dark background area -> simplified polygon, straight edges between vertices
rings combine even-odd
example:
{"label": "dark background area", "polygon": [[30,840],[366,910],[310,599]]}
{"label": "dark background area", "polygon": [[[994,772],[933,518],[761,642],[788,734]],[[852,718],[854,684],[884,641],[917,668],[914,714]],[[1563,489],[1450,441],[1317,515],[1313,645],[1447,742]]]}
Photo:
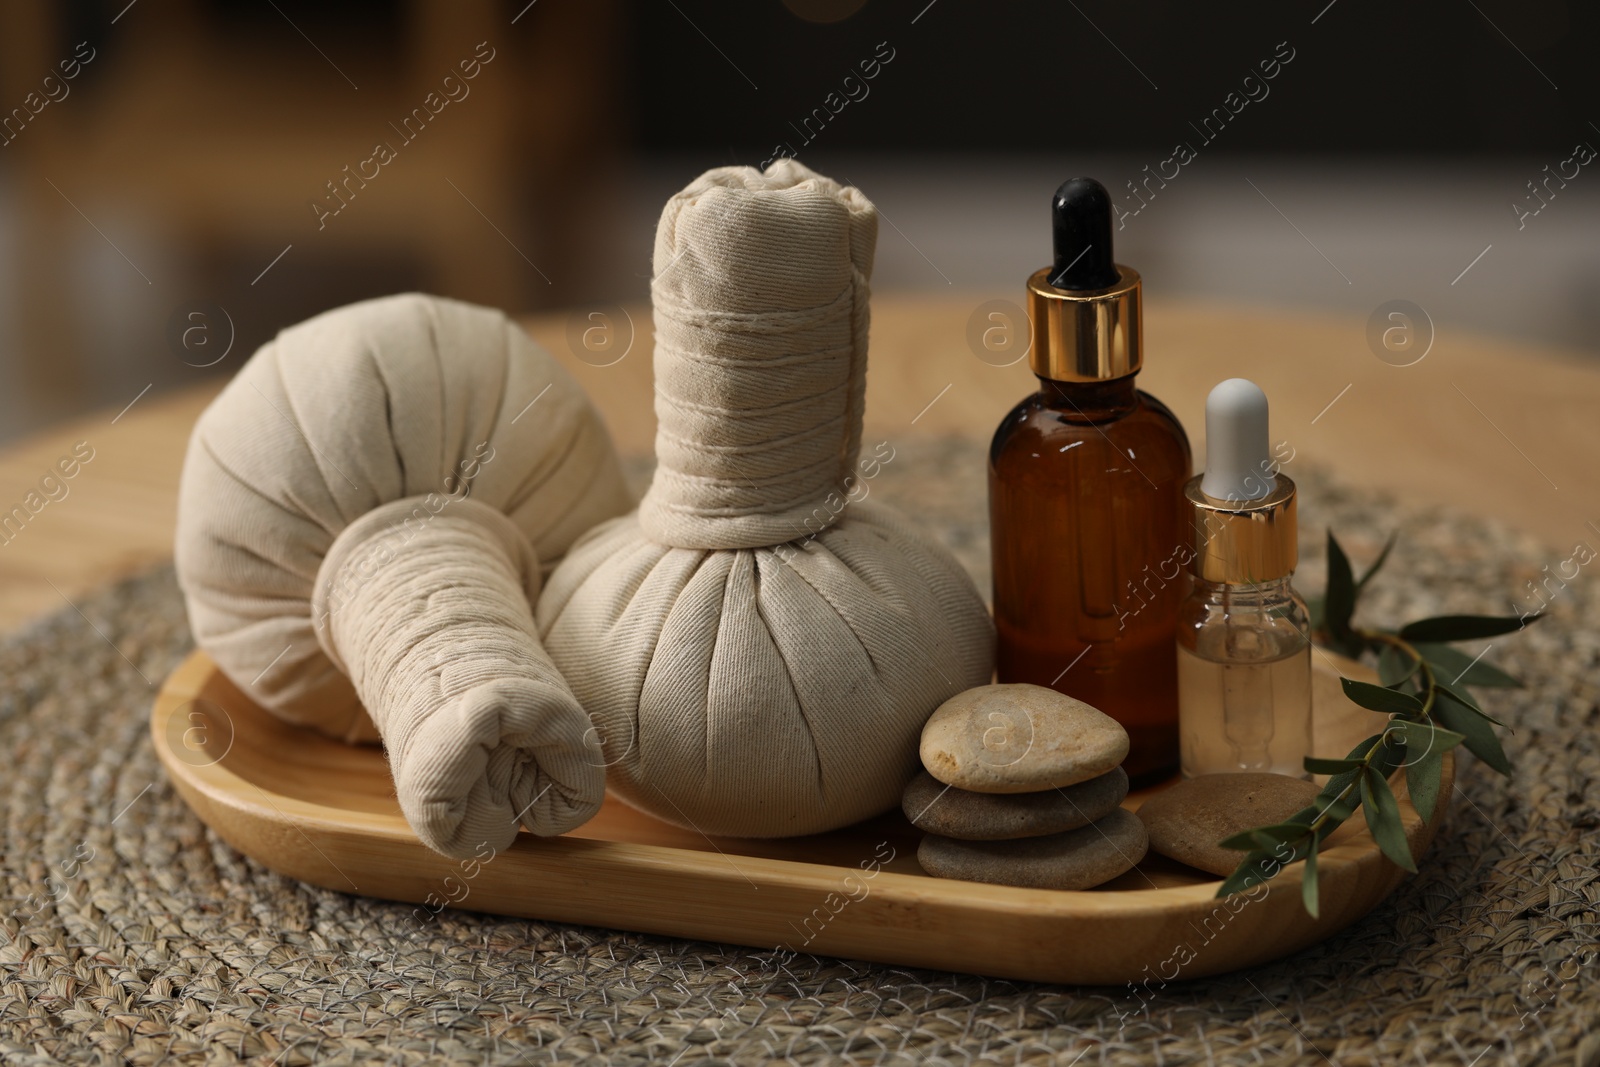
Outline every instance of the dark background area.
{"label": "dark background area", "polygon": [[[0,7],[0,117],[11,114],[81,42],[95,54],[60,99],[0,148],[0,440],[61,418],[231,369],[284,325],[356,299],[416,288],[524,312],[646,299],[654,224],[663,200],[709,166],[761,163],[782,152],[863,189],[881,209],[875,290],[1016,299],[1023,279],[1049,256],[1045,209],[1053,187],[1076,173],[1101,177],[1125,212],[1117,256],[1144,272],[1150,297],[1320,309],[1361,321],[1386,298],[1418,300],[1445,326],[1522,337],[1594,354],[1600,334],[1600,182],[1586,166],[1535,219],[1517,215],[1579,141],[1600,146],[1600,5],[1552,0],[1433,0],[1403,5],[1361,0],[1228,4],[930,0],[355,0],[6,0]],[[313,203],[337,204],[328,190],[484,40],[496,51],[468,98],[448,107],[337,215],[320,223]],[[197,303],[226,310],[235,343],[228,359],[206,369],[171,344],[171,323]],[[1198,154],[1169,182],[1132,188],[1169,164],[1180,141]],[[1292,54],[1268,81],[1259,65]]]}
{"label": "dark background area", "polygon": [[[1355,0],[1198,4],[1049,0],[623,0],[612,40],[574,41],[571,47],[620,77],[618,123],[601,133],[643,152],[705,152],[726,163],[759,163],[776,143],[800,140],[794,128],[886,41],[895,54],[864,97],[840,111],[827,126],[829,149],[972,153],[1165,150],[1283,43],[1295,48],[1293,75],[1269,86],[1295,101],[1228,135],[1226,151],[1451,155],[1542,151],[1593,120],[1600,95],[1600,5],[1556,0],[1424,0],[1402,4]],[[221,38],[266,40],[289,51],[298,38],[288,21],[314,30],[318,46],[356,67],[381,67],[403,37],[404,5],[385,1],[195,0],[192,6]],[[64,55],[81,39],[115,54],[118,36],[110,21],[128,0],[60,0],[55,46]],[[528,37],[550,29],[550,8],[575,2],[612,6],[603,0],[539,0],[517,23]],[[317,69],[316,55],[284,55],[284,74]],[[515,14],[527,0],[461,0]],[[87,72],[87,82],[103,81],[109,63]]]}
{"label": "dark background area", "polygon": [[[1298,55],[1270,90],[1293,100],[1226,136],[1227,152],[1459,154],[1541,151],[1584,128],[1600,95],[1600,5],[1552,0],[1427,0],[1401,4],[1358,0],[1228,3],[936,1],[744,3],[640,0],[630,6],[630,110],[637,145],[646,151],[705,151],[728,163],[763,159],[771,140],[794,140],[788,124],[808,115],[879,42],[888,41],[897,56],[872,85],[871,107],[847,105],[827,131],[827,147],[842,150],[987,153],[1089,151],[1164,152],[1213,107],[1284,40]],[[690,19],[715,41],[725,59],[689,23]],[[839,22],[812,20],[854,10]]]}

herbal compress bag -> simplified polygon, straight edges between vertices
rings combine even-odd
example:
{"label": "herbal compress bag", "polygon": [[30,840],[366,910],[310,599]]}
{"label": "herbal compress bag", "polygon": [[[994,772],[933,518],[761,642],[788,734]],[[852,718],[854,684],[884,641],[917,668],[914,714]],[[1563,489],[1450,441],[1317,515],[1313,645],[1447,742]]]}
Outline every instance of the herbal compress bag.
{"label": "herbal compress bag", "polygon": [[894,807],[916,769],[920,728],[943,699],[991,679],[994,634],[986,608],[960,564],[912,522],[866,497],[872,476],[893,477],[878,452],[860,461],[869,315],[868,284],[876,237],[876,210],[863,196],[788,160],[767,169],[725,168],[708,172],[668,202],[657,230],[653,281],[658,469],[638,512],[602,525],[574,546],[542,592],[536,617],[547,648],[600,732],[614,793],[660,818],[710,834],[763,837],[803,834],[835,828]]}
{"label": "herbal compress bag", "polygon": [[597,811],[604,797],[603,756],[588,718],[540,645],[530,609],[543,577],[580,534],[631,506],[610,438],[581,389],[552,358],[500,312],[439,298],[405,295],[345,306],[285,330],[252,357],[200,418],[190,441],[180,491],[176,562],[196,639],[237,686],[279,717],[351,741],[383,739],[403,813],[428,847],[457,857],[510,843],[520,823],[538,834],[556,834],[580,824]]}

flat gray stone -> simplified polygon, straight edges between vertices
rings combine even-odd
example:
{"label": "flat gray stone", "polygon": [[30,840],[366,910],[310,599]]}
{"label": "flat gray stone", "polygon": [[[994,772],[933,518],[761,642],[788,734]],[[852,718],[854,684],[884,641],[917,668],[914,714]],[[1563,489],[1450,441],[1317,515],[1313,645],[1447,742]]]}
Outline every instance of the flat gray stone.
{"label": "flat gray stone", "polygon": [[1138,811],[1154,851],[1193,867],[1223,877],[1231,875],[1247,855],[1242,851],[1220,848],[1216,842],[1243,831],[1282,821],[1310,805],[1320,789],[1312,782],[1283,775],[1254,772],[1206,774],[1179,783],[1145,801]]}
{"label": "flat gray stone", "polygon": [[918,849],[918,861],[927,874],[938,877],[1024,887],[1063,890],[1085,890],[1104,883],[1132,869],[1146,854],[1147,840],[1142,822],[1132,813],[1120,808],[1089,826],[1052,835],[1004,841],[965,841],[934,834],[925,835]]}
{"label": "flat gray stone", "polygon": [[945,785],[924,771],[911,781],[903,795],[902,807],[908,819],[920,829],[947,837],[969,840],[1001,840],[1048,835],[1084,827],[1117,809],[1129,790],[1127,774],[1119,767],[1093,779],[1060,789],[1014,794],[977,793]]}
{"label": "flat gray stone", "polygon": [[1064,787],[1104,775],[1122,763],[1130,745],[1125,729],[1113,719],[1084,702],[1040,686],[1028,684],[997,684],[971,688],[947,700],[930,716],[921,734],[920,755],[925,768],[940,782],[977,793],[1025,793]]}

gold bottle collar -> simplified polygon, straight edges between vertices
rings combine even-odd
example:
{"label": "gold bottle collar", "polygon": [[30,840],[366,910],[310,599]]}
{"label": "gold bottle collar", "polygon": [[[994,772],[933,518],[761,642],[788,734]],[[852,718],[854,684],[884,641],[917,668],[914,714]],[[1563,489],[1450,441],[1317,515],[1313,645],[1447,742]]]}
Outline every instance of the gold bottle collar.
{"label": "gold bottle collar", "polygon": [[1137,372],[1142,365],[1142,324],[1141,277],[1134,269],[1118,264],[1119,283],[1104,289],[1079,291],[1057,289],[1048,280],[1052,268],[1042,268],[1028,280],[1028,312],[1032,333],[1029,363],[1036,376],[1060,382],[1085,382],[1115,379]]}
{"label": "gold bottle collar", "polygon": [[1210,497],[1200,489],[1203,475],[1196,475],[1184,487],[1194,526],[1194,558],[1190,565],[1192,573],[1208,582],[1232,584],[1256,584],[1289,577],[1298,565],[1296,487],[1289,477],[1278,473],[1274,491],[1266,497],[1252,501],[1228,501]]}

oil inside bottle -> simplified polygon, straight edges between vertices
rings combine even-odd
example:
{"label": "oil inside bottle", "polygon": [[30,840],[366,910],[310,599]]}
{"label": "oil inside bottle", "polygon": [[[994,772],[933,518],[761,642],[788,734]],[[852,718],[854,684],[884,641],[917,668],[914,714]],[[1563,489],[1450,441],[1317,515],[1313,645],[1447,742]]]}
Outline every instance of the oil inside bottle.
{"label": "oil inside bottle", "polygon": [[1265,642],[1256,653],[1266,658],[1251,658],[1249,652],[1212,649],[1219,657],[1207,657],[1204,642],[1200,651],[1179,646],[1177,660],[1178,685],[1182,694],[1183,772],[1185,776],[1233,771],[1265,772],[1305,778],[1303,757],[1311,748],[1310,646],[1284,649]]}
{"label": "oil inside bottle", "polygon": [[1042,380],[1040,392],[1018,406],[997,432],[991,452],[990,493],[998,680],[1039,684],[1081,699],[1118,720],[1130,734],[1130,753],[1124,767],[1137,787],[1159,781],[1178,771],[1178,681],[1172,652],[1176,615],[1191,582],[1185,568],[1191,534],[1182,523],[1181,491],[1191,469],[1187,438],[1162,403],[1136,390],[1131,379],[1070,385]]}

